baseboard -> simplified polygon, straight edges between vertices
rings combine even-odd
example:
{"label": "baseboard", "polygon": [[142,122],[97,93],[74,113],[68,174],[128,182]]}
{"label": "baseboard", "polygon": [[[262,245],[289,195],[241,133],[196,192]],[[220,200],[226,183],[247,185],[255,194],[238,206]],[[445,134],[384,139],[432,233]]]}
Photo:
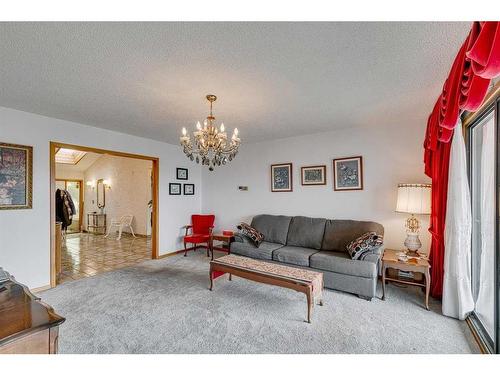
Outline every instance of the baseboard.
{"label": "baseboard", "polygon": [[[182,249],[173,252],[161,255],[160,255],[155,259],[162,259],[167,257],[174,256],[178,254],[183,253],[187,250],[183,249]],[[197,249],[207,249],[207,246],[203,245],[199,246],[193,247],[192,248],[188,248],[187,251],[193,251]]]}
{"label": "baseboard", "polygon": [[163,254],[158,256],[157,259],[161,259],[166,258],[172,256],[174,256],[181,253],[185,251],[186,250],[179,250],[169,253]]}
{"label": "baseboard", "polygon": [[40,287],[30,289],[30,292],[34,294],[50,289],[51,289],[51,285],[48,285]]}

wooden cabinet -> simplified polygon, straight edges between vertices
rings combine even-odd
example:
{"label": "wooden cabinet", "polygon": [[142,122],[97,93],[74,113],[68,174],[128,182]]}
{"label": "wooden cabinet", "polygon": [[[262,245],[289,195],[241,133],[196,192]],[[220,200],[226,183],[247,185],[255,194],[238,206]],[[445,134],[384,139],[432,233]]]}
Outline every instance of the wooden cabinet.
{"label": "wooden cabinet", "polygon": [[59,327],[65,320],[64,318],[55,313],[53,309],[31,293],[27,287],[17,282],[13,277],[9,276],[6,280],[0,281],[0,354],[55,354],[58,350],[58,341]]}

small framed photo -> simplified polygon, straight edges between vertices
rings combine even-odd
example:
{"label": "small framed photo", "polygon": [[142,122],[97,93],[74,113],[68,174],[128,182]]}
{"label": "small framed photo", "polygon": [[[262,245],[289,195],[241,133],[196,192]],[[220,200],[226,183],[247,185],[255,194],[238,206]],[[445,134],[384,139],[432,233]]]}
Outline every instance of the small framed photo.
{"label": "small framed photo", "polygon": [[188,169],[184,168],[176,168],[176,176],[177,180],[188,180]]}
{"label": "small framed photo", "polygon": [[0,210],[19,209],[32,209],[32,180],[33,172],[32,168],[33,162],[33,147],[27,146],[4,143],[0,143]]}
{"label": "small framed photo", "polygon": [[271,165],[271,192],[293,192],[292,169],[292,163],[285,163],[283,164],[275,164]]}
{"label": "small framed photo", "polygon": [[181,184],[179,183],[169,183],[169,195],[181,195]]}
{"label": "small framed photo", "polygon": [[326,185],[326,165],[322,165],[318,166],[311,166],[301,167],[301,184],[306,186],[313,185]]}
{"label": "small framed photo", "polygon": [[334,182],[334,190],[338,191],[349,190],[363,190],[363,175],[362,156],[355,156],[357,157],[352,157],[336,159],[333,160]]}
{"label": "small framed photo", "polygon": [[183,187],[184,191],[184,195],[194,195],[195,193],[195,185],[193,184],[184,184]]}

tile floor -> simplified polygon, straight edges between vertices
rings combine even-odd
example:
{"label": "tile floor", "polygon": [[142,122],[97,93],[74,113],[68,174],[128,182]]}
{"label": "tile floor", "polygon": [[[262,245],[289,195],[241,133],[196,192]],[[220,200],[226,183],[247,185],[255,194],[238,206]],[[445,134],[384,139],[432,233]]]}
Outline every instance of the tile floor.
{"label": "tile floor", "polygon": [[68,234],[62,246],[62,273],[58,281],[59,284],[71,280],[75,280],[120,268],[130,266],[151,258],[151,238],[140,237],[135,238],[128,234],[123,234],[121,240],[117,240],[113,235],[105,239],[103,235],[97,235],[85,233],[78,233],[76,234]]}

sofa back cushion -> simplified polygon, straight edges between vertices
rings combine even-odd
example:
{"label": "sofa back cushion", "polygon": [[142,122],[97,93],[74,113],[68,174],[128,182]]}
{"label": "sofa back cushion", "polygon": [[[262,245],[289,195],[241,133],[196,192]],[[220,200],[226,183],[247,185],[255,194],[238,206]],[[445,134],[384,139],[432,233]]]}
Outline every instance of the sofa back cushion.
{"label": "sofa back cushion", "polygon": [[287,236],[291,219],[291,216],[273,215],[267,215],[258,215],[253,217],[252,221],[251,226],[256,229],[264,235],[264,241],[282,244],[284,245],[286,244]]}
{"label": "sofa back cushion", "polygon": [[384,236],[384,229],[382,225],[376,222],[348,220],[327,220],[321,250],[347,252],[346,246],[355,239],[368,232],[375,232],[379,235]]}
{"label": "sofa back cushion", "polygon": [[309,248],[318,250],[321,249],[325,228],[325,225],[327,220],[323,218],[312,218],[301,216],[296,216],[292,218],[288,232],[287,241],[287,246],[293,246]]}

